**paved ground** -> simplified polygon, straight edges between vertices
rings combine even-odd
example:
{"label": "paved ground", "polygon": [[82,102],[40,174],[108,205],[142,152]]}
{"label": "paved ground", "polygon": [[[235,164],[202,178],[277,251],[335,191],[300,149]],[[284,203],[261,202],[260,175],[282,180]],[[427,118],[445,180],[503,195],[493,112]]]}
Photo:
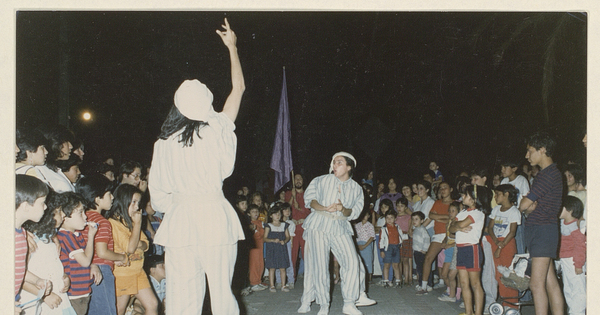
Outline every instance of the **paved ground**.
{"label": "paved ground", "polygon": [[[379,302],[372,306],[358,308],[365,314],[397,314],[416,315],[459,314],[464,311],[459,306],[459,302],[454,303],[438,301],[437,297],[442,293],[444,289],[434,290],[423,296],[417,296],[414,287],[392,288],[383,288],[376,285],[369,285],[369,297]],[[300,278],[297,282],[295,288],[288,293],[280,292],[272,293],[267,290],[256,292],[242,298],[245,308],[245,314],[252,315],[276,314],[280,315],[289,314],[297,314],[297,309],[300,305],[300,299],[303,288],[302,283],[304,279]],[[330,314],[341,314],[343,303],[340,285],[336,285],[333,289]],[[522,315],[534,314],[533,306],[526,306],[522,308]],[[310,314],[316,314],[319,310],[319,305],[313,303]]]}

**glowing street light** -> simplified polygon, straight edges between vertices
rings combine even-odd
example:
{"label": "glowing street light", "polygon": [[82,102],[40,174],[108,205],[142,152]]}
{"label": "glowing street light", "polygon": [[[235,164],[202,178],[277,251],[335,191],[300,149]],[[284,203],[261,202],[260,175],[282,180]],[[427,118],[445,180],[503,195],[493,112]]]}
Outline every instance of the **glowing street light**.
{"label": "glowing street light", "polygon": [[82,117],[85,121],[89,121],[92,117],[90,112],[84,112],[82,116]]}

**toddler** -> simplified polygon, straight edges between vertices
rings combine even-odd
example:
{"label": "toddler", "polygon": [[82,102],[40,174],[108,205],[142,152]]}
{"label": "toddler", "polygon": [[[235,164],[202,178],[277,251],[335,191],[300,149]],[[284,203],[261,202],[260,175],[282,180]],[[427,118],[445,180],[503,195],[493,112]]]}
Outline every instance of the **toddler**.
{"label": "toddler", "polygon": [[392,286],[388,279],[390,263],[393,269],[395,280],[394,287],[401,287],[400,258],[400,249],[402,242],[406,237],[398,225],[395,224],[397,213],[393,210],[389,210],[385,216],[385,220],[386,224],[382,228],[380,232],[380,255],[382,258],[384,263],[383,276],[383,287],[390,287]]}
{"label": "toddler", "polygon": [[579,226],[580,220],[582,219],[584,206],[582,202],[577,197],[571,196],[567,196],[564,198],[562,211],[560,215],[561,223],[561,229],[560,264],[563,276],[563,288],[565,297],[569,310],[569,314],[586,314],[586,277],[584,267],[586,259],[586,235],[581,233]]}

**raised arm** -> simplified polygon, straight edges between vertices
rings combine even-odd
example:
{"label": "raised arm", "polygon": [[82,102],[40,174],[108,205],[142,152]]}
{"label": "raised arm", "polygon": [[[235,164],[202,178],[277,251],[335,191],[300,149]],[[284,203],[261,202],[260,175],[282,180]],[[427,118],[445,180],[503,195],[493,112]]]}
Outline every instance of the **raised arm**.
{"label": "raised arm", "polygon": [[234,122],[235,122],[239,109],[243,93],[245,89],[245,85],[241,65],[238,54],[236,44],[237,39],[226,18],[224,19],[225,25],[222,25],[224,31],[216,30],[217,33],[221,38],[226,47],[228,48],[231,62],[231,68],[232,90],[225,103],[222,111]]}

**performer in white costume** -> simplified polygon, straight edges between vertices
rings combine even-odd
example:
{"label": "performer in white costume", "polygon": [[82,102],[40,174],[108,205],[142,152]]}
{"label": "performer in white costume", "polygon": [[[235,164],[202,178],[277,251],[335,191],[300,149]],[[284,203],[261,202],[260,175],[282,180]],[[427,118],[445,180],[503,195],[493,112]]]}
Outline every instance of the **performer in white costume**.
{"label": "performer in white costume", "polygon": [[344,300],[343,313],[354,315],[363,314],[355,306],[361,306],[374,305],[375,301],[368,298],[365,292],[365,269],[357,252],[352,238],[353,232],[350,221],[357,218],[363,209],[364,201],[363,191],[360,185],[351,179],[356,163],[353,156],[345,152],[338,152],[333,156],[330,169],[334,173],[320,176],[312,180],[305,192],[304,197],[307,206],[311,207],[311,213],[306,219],[303,224],[305,231],[303,236],[306,242],[305,255],[305,266],[304,289],[300,307],[297,313],[306,313],[310,311],[310,303],[315,300],[320,306],[319,315],[325,315],[329,313],[330,291],[329,259],[331,250],[340,265],[342,295]]}
{"label": "performer in white costume", "polygon": [[164,213],[164,218],[153,241],[166,247],[165,261],[167,285],[166,294],[166,314],[201,314],[206,287],[205,274],[209,281],[212,313],[217,315],[226,314],[239,314],[239,308],[231,290],[231,283],[237,252],[237,244],[244,236],[237,214],[223,195],[222,188],[223,180],[232,174],[235,160],[237,141],[234,131],[236,119],[245,85],[236,45],[236,36],[225,19],[224,31],[216,30],[229,52],[231,67],[232,90],[225,103],[222,112],[216,113],[212,107],[213,96],[209,89],[197,80],[185,80],[174,95],[174,104],[162,127],[159,139],[154,146],[154,153],[149,176],[149,186],[153,208]]}

